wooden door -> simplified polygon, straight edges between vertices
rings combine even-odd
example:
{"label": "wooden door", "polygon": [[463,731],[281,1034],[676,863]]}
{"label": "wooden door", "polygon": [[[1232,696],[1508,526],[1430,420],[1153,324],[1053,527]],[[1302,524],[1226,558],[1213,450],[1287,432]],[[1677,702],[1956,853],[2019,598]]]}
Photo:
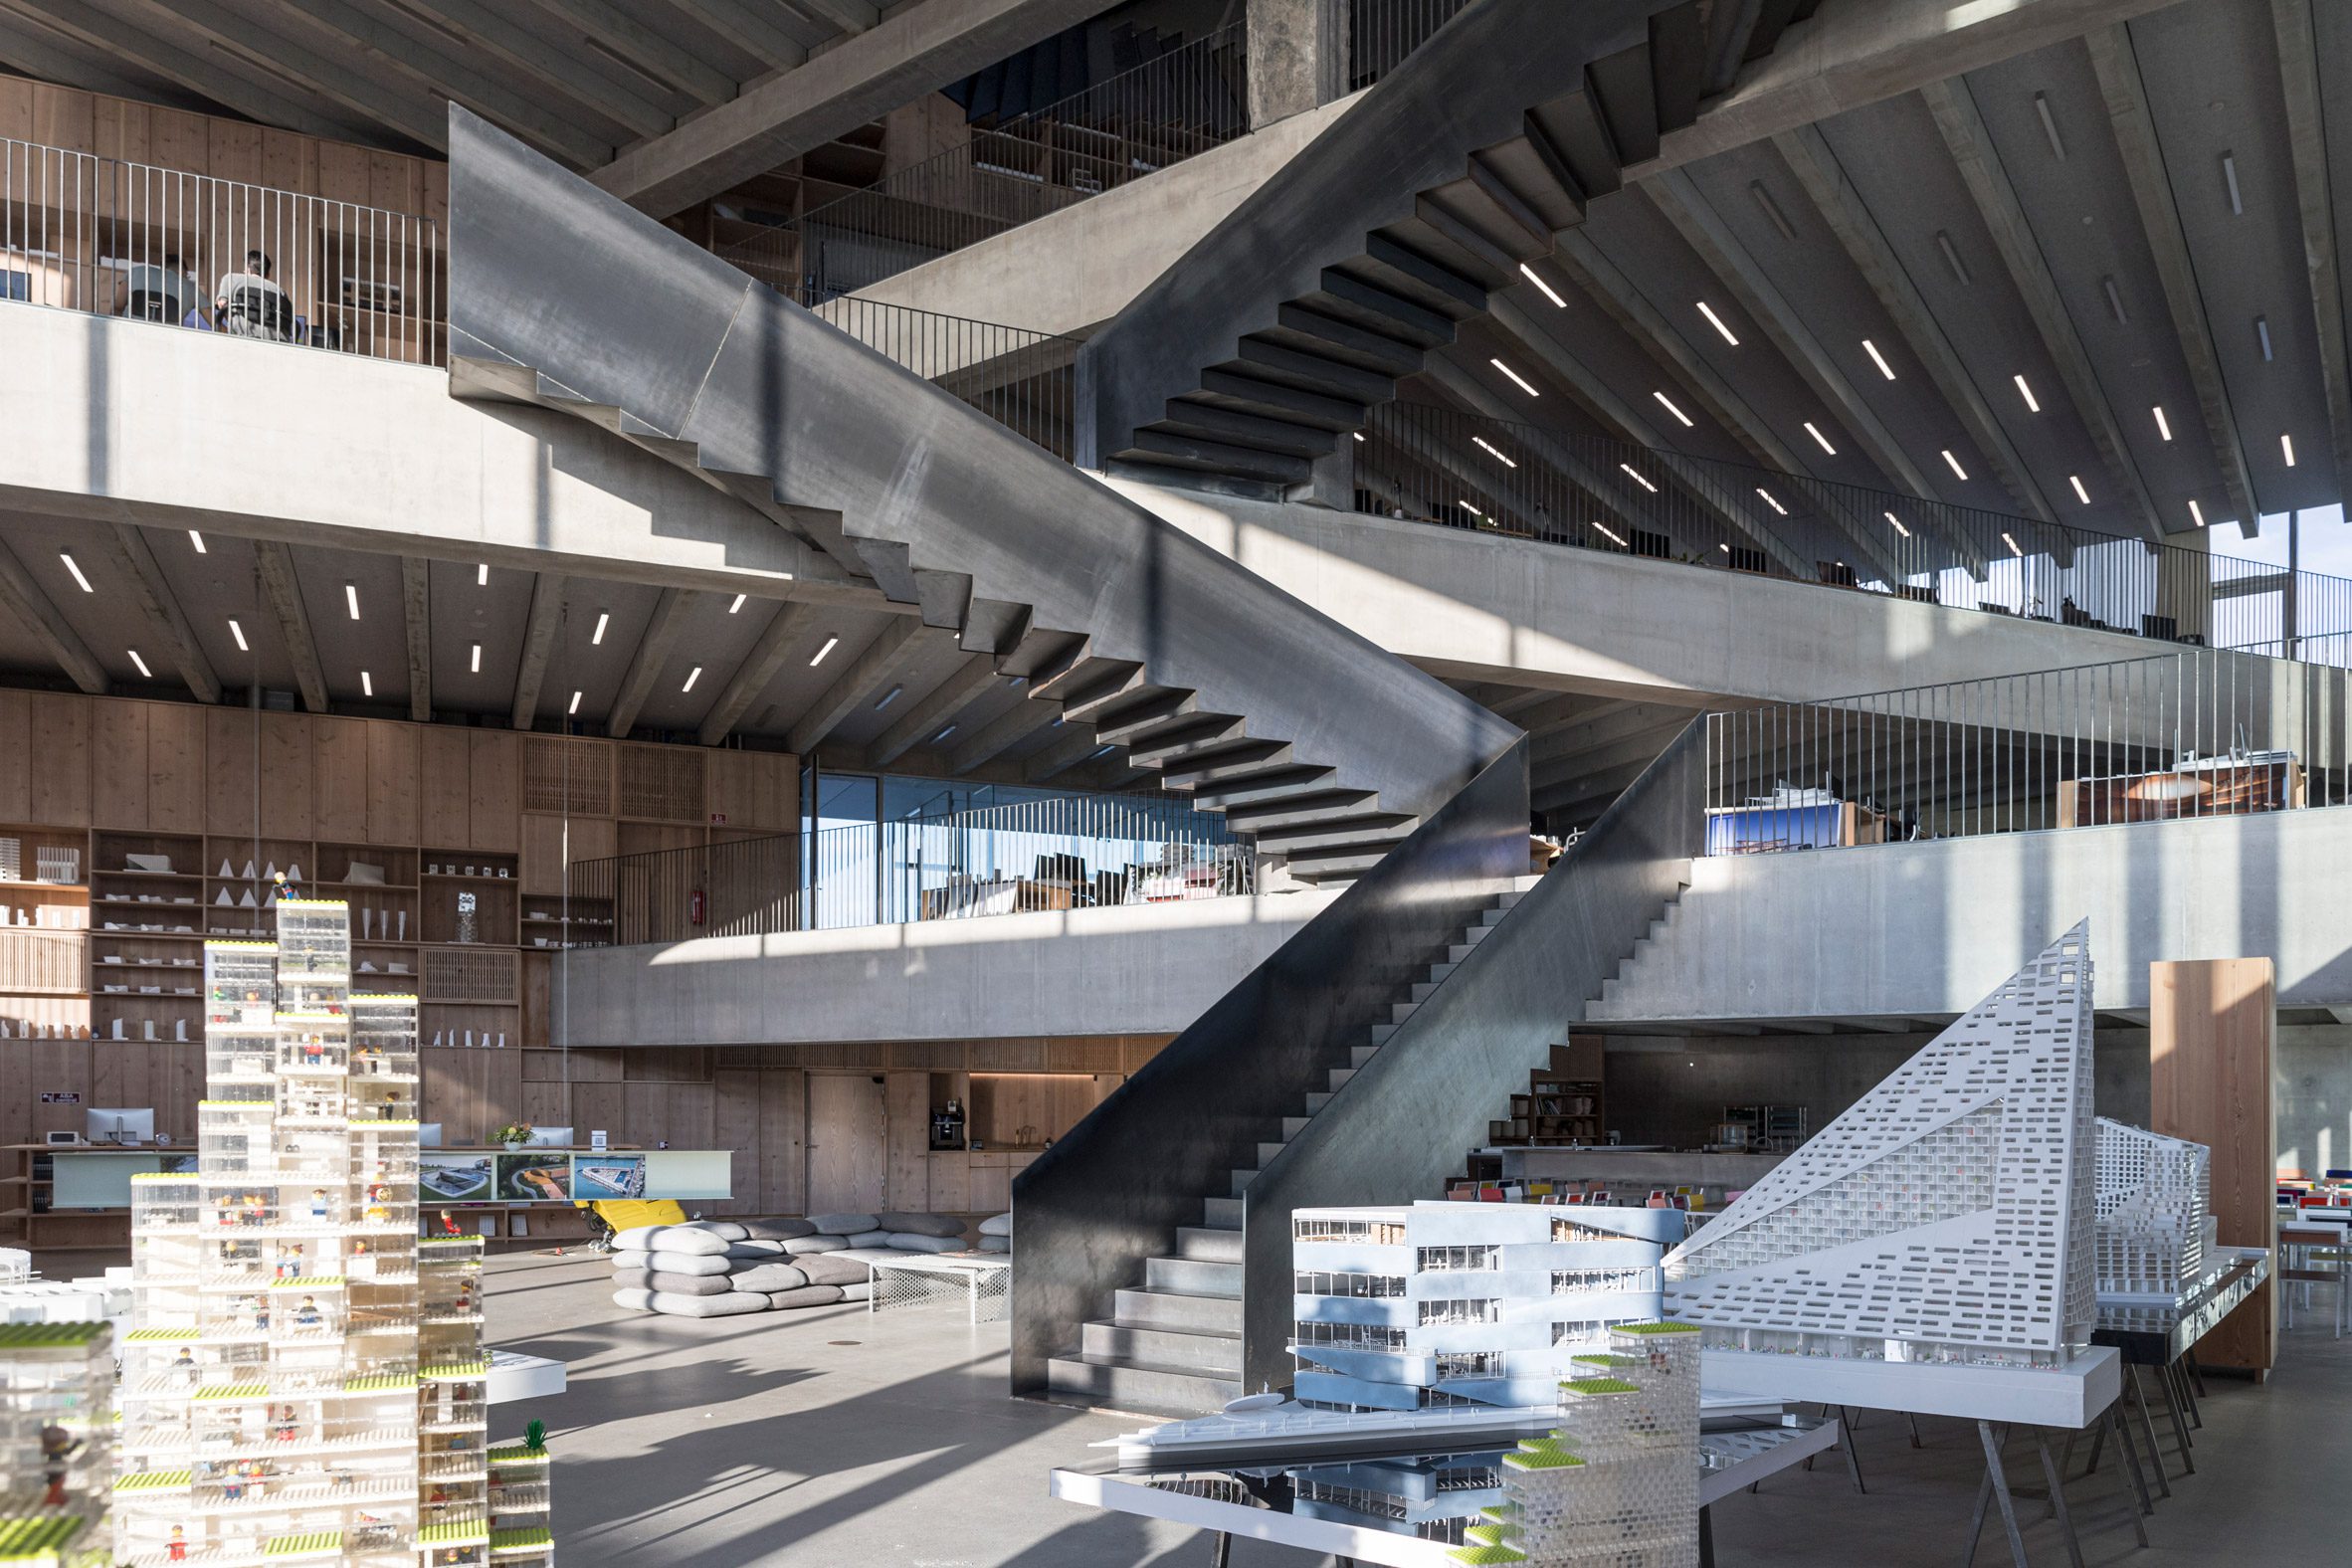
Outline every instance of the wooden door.
{"label": "wooden door", "polygon": [[883,1083],[871,1074],[810,1073],[808,1086],[808,1111],[806,1213],[877,1213],[884,1204],[886,1118]]}

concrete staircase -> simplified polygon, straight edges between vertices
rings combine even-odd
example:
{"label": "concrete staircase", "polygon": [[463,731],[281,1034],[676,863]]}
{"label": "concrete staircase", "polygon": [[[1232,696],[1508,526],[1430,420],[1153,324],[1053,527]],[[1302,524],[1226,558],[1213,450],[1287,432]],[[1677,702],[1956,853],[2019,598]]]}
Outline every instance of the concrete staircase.
{"label": "concrete staircase", "polygon": [[1487,904],[1391,1007],[1386,1020],[1369,1026],[1367,1043],[1351,1047],[1348,1065],[1329,1069],[1325,1086],[1305,1093],[1299,1115],[1282,1117],[1278,1136],[1257,1144],[1257,1165],[1232,1171],[1229,1192],[1203,1198],[1201,1224],[1178,1229],[1173,1255],[1146,1259],[1141,1284],[1116,1290],[1111,1318],[1083,1323],[1077,1354],[1054,1358],[1049,1367],[1049,1390],[1058,1401],[1145,1414],[1197,1416],[1241,1395],[1244,1195],[1265,1165],[1320,1111],[1537,882],[1529,876]]}
{"label": "concrete staircase", "polygon": [[1691,863],[1690,879],[1619,964],[1615,976],[1603,982],[1601,996],[1587,1007],[1587,1021],[1631,1020],[1655,1016],[1672,1016],[1673,999],[1687,994],[1688,972],[1684,967],[1687,933],[1695,921],[1686,909],[1692,889],[1705,887],[1718,864],[1702,858]]}

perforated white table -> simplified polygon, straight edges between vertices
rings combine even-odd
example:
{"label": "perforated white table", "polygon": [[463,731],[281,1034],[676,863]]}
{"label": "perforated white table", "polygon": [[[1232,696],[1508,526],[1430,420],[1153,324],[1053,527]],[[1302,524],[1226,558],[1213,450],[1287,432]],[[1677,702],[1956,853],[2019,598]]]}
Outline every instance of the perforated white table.
{"label": "perforated white table", "polygon": [[872,1288],[868,1300],[870,1315],[896,1308],[939,1304],[962,1300],[969,1323],[1004,1320],[1009,1311],[1010,1260],[988,1255],[909,1254],[902,1260],[869,1263]]}

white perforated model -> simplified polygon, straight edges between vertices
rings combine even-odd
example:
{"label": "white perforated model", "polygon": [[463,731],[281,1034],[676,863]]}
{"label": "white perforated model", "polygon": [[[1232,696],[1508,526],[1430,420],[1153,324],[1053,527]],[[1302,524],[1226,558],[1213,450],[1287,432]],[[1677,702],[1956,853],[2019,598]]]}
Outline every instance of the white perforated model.
{"label": "white perforated model", "polygon": [[1906,1361],[2056,1367],[2088,1339],[2094,1313],[2091,969],[2086,923],[2068,931],[1667,1257],[1666,1315],[1702,1326],[1708,1348]]}
{"label": "white perforated model", "polygon": [[2203,1274],[2210,1206],[2210,1150],[2203,1145],[2147,1131],[2104,1117],[2097,1119],[2096,1188],[2096,1287],[2103,1294],[2175,1297]]}

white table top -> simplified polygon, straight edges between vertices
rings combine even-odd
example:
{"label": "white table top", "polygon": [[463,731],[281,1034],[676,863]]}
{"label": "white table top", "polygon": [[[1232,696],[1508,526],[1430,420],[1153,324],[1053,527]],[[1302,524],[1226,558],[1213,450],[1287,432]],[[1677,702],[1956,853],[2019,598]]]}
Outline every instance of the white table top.
{"label": "white table top", "polygon": [[899,1269],[913,1272],[981,1274],[1009,1270],[1011,1262],[1009,1256],[982,1254],[930,1254],[909,1252],[903,1259],[866,1260],[871,1272],[880,1269]]}
{"label": "white table top", "polygon": [[1702,1381],[1707,1390],[1786,1400],[2073,1430],[2085,1428],[2121,1394],[2120,1351],[2097,1345],[2080,1353],[2066,1367],[2044,1369],[1889,1361],[1718,1350],[1701,1351]]}

